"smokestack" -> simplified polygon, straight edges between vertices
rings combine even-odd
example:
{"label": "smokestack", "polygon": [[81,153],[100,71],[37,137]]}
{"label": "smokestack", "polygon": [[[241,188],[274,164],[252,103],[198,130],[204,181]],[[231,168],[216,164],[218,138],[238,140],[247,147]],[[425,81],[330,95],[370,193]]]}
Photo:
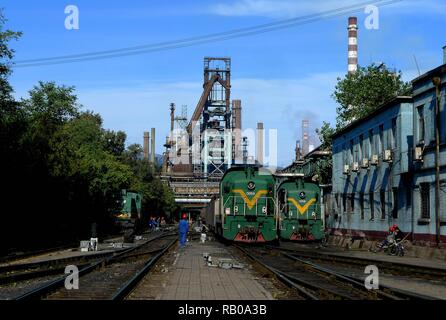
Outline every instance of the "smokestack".
{"label": "smokestack", "polygon": [[155,162],[155,128],[151,128],[151,148],[150,161],[154,166]]}
{"label": "smokestack", "polygon": [[357,17],[349,17],[348,20],[348,73],[351,74],[355,73],[357,71],[358,63],[358,50],[357,33],[358,29],[357,22]]}
{"label": "smokestack", "polygon": [[240,162],[241,159],[242,161],[242,154],[241,139],[242,141],[241,132],[242,115],[241,112],[241,100],[233,100],[232,103],[232,112],[233,120],[232,118],[233,138],[234,136],[233,145],[233,159],[235,159],[236,163]]}
{"label": "smokestack", "polygon": [[174,119],[175,105],[176,104],[172,103],[170,105],[170,129],[171,135],[172,135],[174,128]]}
{"label": "smokestack", "polygon": [[446,44],[443,48],[443,64],[446,64]]}
{"label": "smokestack", "polygon": [[149,141],[150,137],[149,136],[149,132],[144,132],[144,136],[143,151],[144,159],[148,160],[149,156]]}
{"label": "smokestack", "polygon": [[264,129],[263,124],[262,122],[258,123],[257,124],[257,129],[256,148],[256,157],[258,162],[260,166],[263,166],[263,164],[264,158],[263,160],[264,155],[263,146],[264,146],[263,142],[263,133]]}

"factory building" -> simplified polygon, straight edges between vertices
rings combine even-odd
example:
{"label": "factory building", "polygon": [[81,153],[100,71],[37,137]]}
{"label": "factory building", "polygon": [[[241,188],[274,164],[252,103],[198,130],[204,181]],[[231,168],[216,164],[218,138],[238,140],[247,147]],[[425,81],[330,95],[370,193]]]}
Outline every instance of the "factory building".
{"label": "factory building", "polygon": [[413,115],[414,132],[413,136],[414,148],[414,163],[413,196],[414,219],[412,228],[418,231],[415,236],[415,240],[425,240],[431,242],[446,242],[446,113],[445,90],[446,76],[446,49],[445,54],[445,60],[443,65],[426,73],[412,81],[413,89],[413,104],[414,108]]}
{"label": "factory building", "polygon": [[373,237],[382,237],[392,224],[398,223],[403,231],[409,230],[412,217],[412,202],[408,194],[410,190],[410,178],[411,164],[410,153],[413,131],[412,125],[413,111],[412,97],[398,97],[380,107],[366,117],[356,121],[336,133],[333,138],[333,172],[332,179],[334,207],[336,214],[329,219],[329,226],[342,232]]}
{"label": "factory building", "polygon": [[413,93],[411,97],[397,97],[383,105],[367,116],[351,123],[333,136],[332,207],[326,225],[334,232],[373,239],[384,237],[391,225],[398,224],[403,232],[409,233],[409,240],[436,243],[446,242],[446,125],[445,95],[446,69],[446,58],[444,64],[413,80]]}

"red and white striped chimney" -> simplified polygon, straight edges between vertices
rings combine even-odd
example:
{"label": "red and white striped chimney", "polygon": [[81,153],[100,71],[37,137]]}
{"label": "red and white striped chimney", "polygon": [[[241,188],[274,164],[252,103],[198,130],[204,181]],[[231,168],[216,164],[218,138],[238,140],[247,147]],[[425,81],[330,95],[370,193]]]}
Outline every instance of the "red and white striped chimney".
{"label": "red and white striped chimney", "polygon": [[349,17],[348,20],[348,73],[351,74],[355,73],[357,71],[358,63],[358,50],[357,33],[358,29],[357,22],[357,17]]}

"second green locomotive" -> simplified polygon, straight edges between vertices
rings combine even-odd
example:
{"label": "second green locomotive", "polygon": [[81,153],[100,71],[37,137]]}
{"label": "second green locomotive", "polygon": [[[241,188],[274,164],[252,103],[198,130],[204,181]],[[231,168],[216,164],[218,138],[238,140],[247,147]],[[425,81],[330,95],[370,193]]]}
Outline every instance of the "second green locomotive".
{"label": "second green locomotive", "polygon": [[277,195],[279,222],[278,232],[281,239],[297,241],[311,241],[324,239],[324,225],[321,210],[320,189],[318,185],[314,183],[305,181],[304,176],[296,175],[281,181],[277,188]]}

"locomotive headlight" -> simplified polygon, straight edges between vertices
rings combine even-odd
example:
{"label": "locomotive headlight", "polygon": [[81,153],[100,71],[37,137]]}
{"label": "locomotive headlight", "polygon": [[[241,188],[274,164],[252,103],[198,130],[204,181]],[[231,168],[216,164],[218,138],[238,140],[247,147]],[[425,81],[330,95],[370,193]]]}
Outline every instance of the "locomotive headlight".
{"label": "locomotive headlight", "polygon": [[312,216],[315,220],[317,217],[317,216],[315,212],[312,212]]}
{"label": "locomotive headlight", "polygon": [[230,214],[230,208],[225,208],[225,214],[228,215]]}
{"label": "locomotive headlight", "polygon": [[241,225],[239,224],[237,226],[239,230],[241,227]]}
{"label": "locomotive headlight", "polygon": [[293,231],[295,228],[294,224],[292,227]]}
{"label": "locomotive headlight", "polygon": [[234,213],[238,213],[238,206],[234,206]]}
{"label": "locomotive headlight", "polygon": [[262,213],[266,214],[267,213],[267,209],[266,206],[263,206],[262,209]]}

